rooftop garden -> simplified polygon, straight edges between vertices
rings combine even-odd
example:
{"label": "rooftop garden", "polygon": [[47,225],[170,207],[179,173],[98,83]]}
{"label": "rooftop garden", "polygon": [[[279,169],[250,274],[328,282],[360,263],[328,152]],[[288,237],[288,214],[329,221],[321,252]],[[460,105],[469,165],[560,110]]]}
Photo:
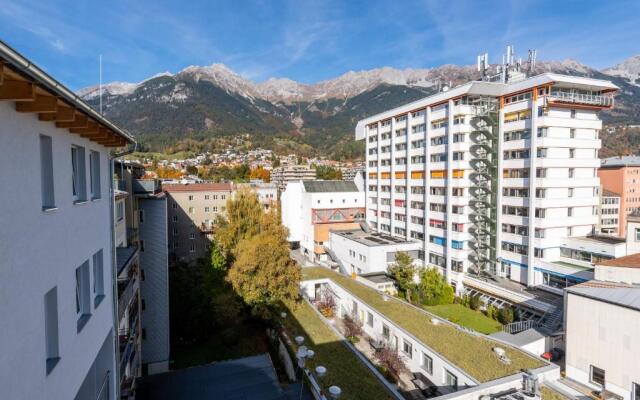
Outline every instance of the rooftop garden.
{"label": "rooftop garden", "polygon": [[[545,366],[544,362],[523,352],[481,336],[474,335],[447,324],[434,325],[429,314],[421,311],[399,300],[395,301],[385,301],[378,292],[350,278],[322,267],[303,268],[303,280],[309,280],[327,278],[338,284],[382,314],[455,365],[480,382],[486,382],[517,373],[523,369],[533,369]],[[511,360],[509,364],[500,361],[492,349],[499,346],[506,351],[506,356]]]}
{"label": "rooftop garden", "polygon": [[322,381],[325,390],[328,386],[337,385],[342,389],[345,398],[357,398],[371,400],[393,399],[384,386],[373,374],[341,340],[321,319],[308,303],[304,302],[295,308],[290,308],[284,321],[285,330],[292,341],[292,346],[296,346],[292,339],[297,336],[302,336],[306,339],[303,344],[314,351],[316,355],[308,362],[311,369],[321,365],[328,370]]}
{"label": "rooftop garden", "polygon": [[429,306],[422,306],[428,311],[452,322],[484,334],[490,334],[501,330],[501,324],[497,321],[489,317],[478,311],[466,307],[458,303],[452,303],[454,304],[449,304]]}

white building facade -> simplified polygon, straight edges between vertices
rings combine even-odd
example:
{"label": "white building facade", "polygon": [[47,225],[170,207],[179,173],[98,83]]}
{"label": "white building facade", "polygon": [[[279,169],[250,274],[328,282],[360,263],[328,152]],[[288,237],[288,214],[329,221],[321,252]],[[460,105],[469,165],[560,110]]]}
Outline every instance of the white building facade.
{"label": "white building facade", "polygon": [[621,195],[617,193],[601,188],[600,195],[598,230],[601,234],[608,235],[618,235],[620,223],[620,215]]}
{"label": "white building facade", "polygon": [[367,184],[366,189],[366,220],[373,229],[401,237],[423,241],[425,264],[438,265],[449,281],[461,282],[459,274],[484,271],[532,286],[543,283],[536,280],[536,260],[551,261],[561,257],[561,243],[565,238],[592,234],[598,222],[598,150],[602,144],[597,135],[603,124],[598,118],[598,111],[613,105],[611,94],[618,88],[610,82],[548,73],[509,83],[474,81],[368,118],[358,122],[355,139],[366,141]]}
{"label": "white building facade", "polygon": [[76,99],[75,95],[9,47],[0,41],[0,183],[4,189],[4,203],[0,216],[5,226],[0,235],[0,270],[2,274],[0,281],[0,330],[3,339],[0,345],[0,384],[3,399],[115,399],[119,397],[114,306],[114,236],[109,149],[133,142],[130,137]]}

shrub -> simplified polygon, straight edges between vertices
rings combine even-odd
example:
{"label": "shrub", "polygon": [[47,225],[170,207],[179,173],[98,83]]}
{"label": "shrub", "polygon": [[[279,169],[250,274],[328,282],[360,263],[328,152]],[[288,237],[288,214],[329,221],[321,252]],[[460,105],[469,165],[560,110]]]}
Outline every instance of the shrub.
{"label": "shrub", "polygon": [[496,307],[492,305],[488,305],[485,312],[486,316],[493,319],[497,319],[497,315],[498,311]]}
{"label": "shrub", "polygon": [[328,290],[324,289],[321,293],[320,299],[316,301],[316,306],[321,313],[325,318],[331,318],[334,316],[336,305],[335,300],[332,294]]}
{"label": "shrub", "polygon": [[385,346],[377,351],[373,354],[380,364],[381,368],[385,371],[384,375],[388,376],[394,383],[399,381],[400,374],[410,372],[400,357],[397,351],[388,346]]}
{"label": "shrub", "polygon": [[356,316],[346,316],[343,318],[344,332],[344,336],[350,340],[353,338],[358,338],[362,333],[362,325]]}
{"label": "shrub", "polygon": [[514,314],[513,310],[509,307],[502,307],[498,312],[498,320],[503,324],[508,324],[514,321]]}
{"label": "shrub", "polygon": [[453,303],[454,297],[454,290],[452,286],[447,283],[445,278],[434,268],[428,268],[423,270],[420,277],[419,291],[421,302],[426,305],[432,305],[449,304]]}
{"label": "shrub", "polygon": [[478,293],[477,295],[473,296],[470,297],[469,301],[469,305],[471,309],[475,310],[479,310],[482,305],[482,302]]}

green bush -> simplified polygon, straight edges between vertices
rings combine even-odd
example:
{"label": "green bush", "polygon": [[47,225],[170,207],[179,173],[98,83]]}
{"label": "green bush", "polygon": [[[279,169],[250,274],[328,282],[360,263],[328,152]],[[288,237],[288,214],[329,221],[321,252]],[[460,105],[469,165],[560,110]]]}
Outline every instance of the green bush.
{"label": "green bush", "polygon": [[452,304],[454,300],[455,294],[453,287],[447,283],[444,277],[434,268],[428,268],[423,270],[420,277],[419,291],[419,295],[421,303],[428,306],[448,304]]}
{"label": "green bush", "polygon": [[498,311],[496,307],[492,305],[488,305],[485,312],[486,316],[493,319],[497,319],[497,317]]}
{"label": "green bush", "polygon": [[469,301],[469,305],[471,309],[475,310],[479,310],[482,304],[482,302],[478,293],[477,295],[473,296],[470,297]]}
{"label": "green bush", "polygon": [[508,324],[514,321],[514,314],[513,310],[509,307],[502,307],[498,312],[498,320],[503,324]]}

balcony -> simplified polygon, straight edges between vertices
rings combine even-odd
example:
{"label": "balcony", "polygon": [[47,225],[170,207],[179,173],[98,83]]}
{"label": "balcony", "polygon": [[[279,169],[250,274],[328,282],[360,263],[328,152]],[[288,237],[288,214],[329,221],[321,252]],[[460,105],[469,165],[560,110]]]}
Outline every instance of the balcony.
{"label": "balcony", "polygon": [[131,301],[135,296],[139,288],[139,282],[137,278],[137,273],[130,277],[118,281],[118,319],[120,320],[124,316],[125,310],[129,305]]}
{"label": "balcony", "polygon": [[609,108],[613,106],[614,100],[612,96],[592,95],[558,91],[552,91],[549,97],[550,100],[555,102],[562,103],[579,104],[590,105],[600,107],[605,107]]}

